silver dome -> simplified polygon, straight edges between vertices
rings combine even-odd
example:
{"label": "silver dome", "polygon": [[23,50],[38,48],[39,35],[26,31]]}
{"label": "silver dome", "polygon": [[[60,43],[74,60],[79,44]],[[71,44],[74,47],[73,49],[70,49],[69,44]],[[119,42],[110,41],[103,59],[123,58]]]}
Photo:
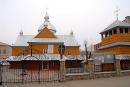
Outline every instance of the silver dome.
{"label": "silver dome", "polygon": [[45,28],[46,26],[51,32],[56,33],[56,30],[54,26],[52,26],[54,25],[50,23],[48,13],[47,15],[47,11],[46,14],[44,18],[45,20],[43,24],[39,27],[38,32],[39,32]]}

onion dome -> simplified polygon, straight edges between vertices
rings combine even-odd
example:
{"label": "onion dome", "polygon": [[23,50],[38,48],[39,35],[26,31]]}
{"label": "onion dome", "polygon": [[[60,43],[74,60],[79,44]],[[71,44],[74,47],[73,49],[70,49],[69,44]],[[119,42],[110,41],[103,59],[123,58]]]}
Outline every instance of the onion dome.
{"label": "onion dome", "polygon": [[52,26],[54,25],[50,23],[48,13],[46,12],[44,19],[45,19],[44,23],[39,27],[38,32],[39,32],[46,27],[51,31],[51,32],[56,33],[56,30],[54,26]]}

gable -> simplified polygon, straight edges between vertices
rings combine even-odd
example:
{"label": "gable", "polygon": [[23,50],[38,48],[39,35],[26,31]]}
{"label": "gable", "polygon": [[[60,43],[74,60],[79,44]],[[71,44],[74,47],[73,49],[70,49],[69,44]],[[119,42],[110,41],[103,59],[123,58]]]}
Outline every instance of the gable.
{"label": "gable", "polygon": [[56,36],[52,33],[54,32],[51,32],[46,26],[44,29],[35,36],[35,38],[56,38]]}

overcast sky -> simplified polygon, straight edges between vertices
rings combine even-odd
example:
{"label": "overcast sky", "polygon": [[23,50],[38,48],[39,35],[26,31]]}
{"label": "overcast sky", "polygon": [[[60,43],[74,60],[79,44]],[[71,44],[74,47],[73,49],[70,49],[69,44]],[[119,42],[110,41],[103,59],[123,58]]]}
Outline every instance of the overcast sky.
{"label": "overcast sky", "polygon": [[72,29],[77,40],[82,46],[85,39],[86,40],[87,40],[89,44],[94,44],[100,41],[100,31],[101,31],[114,21],[116,20],[116,14],[115,12],[117,5],[120,10],[119,13],[119,20],[123,20],[126,16],[130,15],[130,0],[0,0],[0,41],[3,42],[10,44],[14,43],[21,29],[21,25],[24,33],[24,34],[29,35],[36,35],[37,33],[38,28],[44,21],[44,17],[46,10],[47,7],[48,9],[48,13],[50,17],[50,22],[56,27],[57,33],[55,34],[62,34],[66,35],[70,33],[71,29]]}

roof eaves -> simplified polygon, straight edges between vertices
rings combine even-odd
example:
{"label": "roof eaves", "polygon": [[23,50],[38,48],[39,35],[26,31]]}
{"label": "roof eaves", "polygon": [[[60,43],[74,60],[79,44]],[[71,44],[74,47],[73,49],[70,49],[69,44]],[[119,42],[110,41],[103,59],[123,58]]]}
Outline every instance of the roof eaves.
{"label": "roof eaves", "polygon": [[108,45],[102,46],[99,48],[98,47],[99,51],[101,49],[103,49],[116,46],[121,46],[119,45],[124,46],[130,46],[130,43],[128,42],[115,42],[117,43],[113,43]]}

